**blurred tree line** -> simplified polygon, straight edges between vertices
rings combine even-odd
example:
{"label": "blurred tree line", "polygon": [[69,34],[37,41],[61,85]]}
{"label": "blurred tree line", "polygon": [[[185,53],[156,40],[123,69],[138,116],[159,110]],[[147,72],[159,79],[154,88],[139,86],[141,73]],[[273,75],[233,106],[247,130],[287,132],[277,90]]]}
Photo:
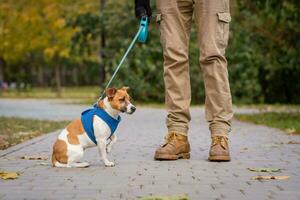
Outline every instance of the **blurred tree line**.
{"label": "blurred tree line", "polygon": [[[101,88],[106,83],[120,60],[138,28],[138,21],[134,18],[133,7],[133,1],[113,0],[0,0],[0,82],[15,82],[18,86],[22,84],[29,87],[55,87],[59,95],[61,91],[61,86],[99,85]],[[299,1],[293,0],[277,1],[273,0],[231,0],[231,11],[232,17],[230,39],[227,54],[232,94],[235,102],[250,103],[300,103],[300,57],[299,53],[300,45],[300,23]],[[158,27],[152,19],[149,31],[149,37],[146,44],[137,44],[114,81],[113,86],[127,85],[132,88],[133,97],[137,100],[142,101],[163,102],[164,98],[163,72],[162,63],[162,51],[159,41]],[[194,27],[191,34],[190,52],[191,76],[193,103],[202,103],[204,99],[203,81],[198,63],[198,48],[196,44],[196,35]]]}

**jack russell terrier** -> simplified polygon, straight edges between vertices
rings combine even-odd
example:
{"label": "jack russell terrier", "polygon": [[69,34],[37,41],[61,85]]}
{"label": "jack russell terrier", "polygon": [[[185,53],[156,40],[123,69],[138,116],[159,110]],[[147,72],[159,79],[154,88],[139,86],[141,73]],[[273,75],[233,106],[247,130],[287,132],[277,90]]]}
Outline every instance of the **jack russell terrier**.
{"label": "jack russell terrier", "polygon": [[84,111],[81,116],[81,119],[77,119],[71,122],[59,135],[53,146],[52,163],[53,167],[88,167],[90,163],[84,162],[80,162],[84,153],[84,149],[90,147],[97,146],[98,150],[106,167],[111,167],[115,165],[114,163],[108,160],[107,155],[110,151],[117,138],[114,133],[121,119],[119,115],[120,112],[130,114],[134,113],[136,108],[130,101],[130,97],[127,92],[129,88],[127,87],[120,88],[122,89],[109,88],[105,91],[107,96],[102,100],[100,100],[94,108]]}

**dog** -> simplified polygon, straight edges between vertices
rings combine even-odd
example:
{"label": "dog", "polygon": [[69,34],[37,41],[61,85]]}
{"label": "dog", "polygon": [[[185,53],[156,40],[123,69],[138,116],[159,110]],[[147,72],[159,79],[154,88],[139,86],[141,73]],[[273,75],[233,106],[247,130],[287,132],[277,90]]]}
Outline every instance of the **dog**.
{"label": "dog", "polygon": [[120,119],[119,113],[133,114],[137,108],[130,102],[131,99],[128,93],[128,87],[122,87],[121,89],[111,88],[105,89],[106,96],[103,100],[99,100],[94,108],[87,110],[82,113],[81,119],[77,119],[71,122],[66,128],[62,130],[53,146],[52,161],[52,167],[88,167],[89,163],[85,162],[81,162],[85,149],[91,147],[97,146],[99,153],[101,156],[102,160],[107,167],[112,167],[116,164],[108,160],[107,155],[111,150],[113,144],[117,142],[117,137],[114,133]]}

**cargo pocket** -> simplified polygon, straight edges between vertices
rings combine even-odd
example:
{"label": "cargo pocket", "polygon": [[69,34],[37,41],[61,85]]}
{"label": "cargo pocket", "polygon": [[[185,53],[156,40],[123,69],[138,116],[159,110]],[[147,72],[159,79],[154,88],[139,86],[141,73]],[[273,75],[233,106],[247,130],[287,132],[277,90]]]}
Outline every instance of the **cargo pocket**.
{"label": "cargo pocket", "polygon": [[162,24],[163,22],[163,15],[162,13],[158,13],[157,15],[156,13],[156,17],[155,19],[158,26],[160,38],[160,42],[163,48],[165,47],[165,43],[166,43],[164,36],[164,25]]}
{"label": "cargo pocket", "polygon": [[226,45],[227,45],[229,37],[229,23],[231,20],[231,18],[230,13],[226,12],[221,12],[217,13],[219,29],[218,34],[218,40],[222,43]]}
{"label": "cargo pocket", "polygon": [[162,15],[163,14],[159,13],[157,14],[156,15],[156,23],[159,24],[160,24],[160,23],[162,19]]}

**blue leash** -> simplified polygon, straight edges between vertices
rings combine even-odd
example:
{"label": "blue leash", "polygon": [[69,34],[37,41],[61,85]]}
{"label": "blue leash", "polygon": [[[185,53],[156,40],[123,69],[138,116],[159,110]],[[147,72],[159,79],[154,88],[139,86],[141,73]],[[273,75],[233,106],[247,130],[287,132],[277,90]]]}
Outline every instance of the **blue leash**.
{"label": "blue leash", "polygon": [[146,41],[148,34],[148,18],[146,17],[142,17],[141,19],[139,28],[135,36],[129,46],[121,60],[114,72],[111,78],[107,84],[102,94],[99,98],[97,102],[98,102],[103,99],[106,89],[108,88],[115,77],[117,73],[127,57],[129,53],[132,49],[134,45],[137,40],[142,43],[143,43]]}

